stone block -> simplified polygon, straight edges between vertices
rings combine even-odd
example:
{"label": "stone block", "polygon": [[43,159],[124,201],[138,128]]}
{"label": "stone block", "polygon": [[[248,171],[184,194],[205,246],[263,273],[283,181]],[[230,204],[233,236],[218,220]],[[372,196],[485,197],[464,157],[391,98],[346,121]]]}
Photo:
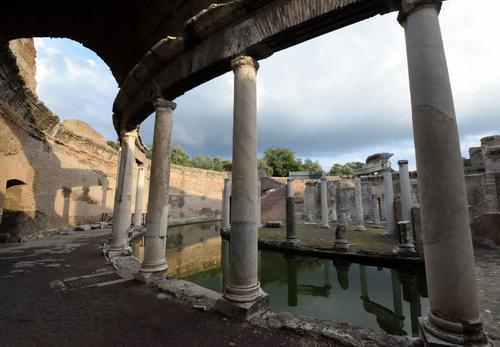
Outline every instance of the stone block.
{"label": "stone block", "polygon": [[227,300],[223,297],[216,302],[215,306],[215,310],[230,317],[242,320],[248,321],[262,314],[268,310],[269,306],[269,299],[268,294],[264,293],[261,297],[255,301],[247,303],[238,303]]}
{"label": "stone block", "polygon": [[87,224],[83,225],[82,225],[75,227],[76,232],[77,231],[88,231],[92,230],[92,229],[91,225]]}

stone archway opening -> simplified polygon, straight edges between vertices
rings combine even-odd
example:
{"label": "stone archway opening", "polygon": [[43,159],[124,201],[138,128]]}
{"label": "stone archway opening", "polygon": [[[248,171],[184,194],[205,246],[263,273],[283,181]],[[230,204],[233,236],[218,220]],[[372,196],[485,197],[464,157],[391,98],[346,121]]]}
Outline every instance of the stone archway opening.
{"label": "stone archway opening", "polygon": [[0,232],[7,241],[20,241],[21,235],[23,233],[28,229],[36,227],[34,222],[35,214],[35,203],[33,193],[30,187],[23,181],[19,179],[8,179],[4,185],[5,190],[2,207],[2,217],[0,220]]}

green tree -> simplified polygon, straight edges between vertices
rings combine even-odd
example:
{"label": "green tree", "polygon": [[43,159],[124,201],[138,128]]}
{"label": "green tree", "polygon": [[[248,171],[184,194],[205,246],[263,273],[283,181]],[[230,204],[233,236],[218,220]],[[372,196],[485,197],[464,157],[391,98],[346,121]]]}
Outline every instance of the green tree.
{"label": "green tree", "polygon": [[359,169],[364,164],[360,162],[350,162],[343,165],[341,164],[335,163],[332,167],[329,172],[329,175],[334,176],[352,176],[355,174],[355,170]]}
{"label": "green tree", "polygon": [[107,145],[111,147],[116,150],[119,150],[120,146],[121,145],[117,142],[110,140],[108,142],[107,140]]}
{"label": "green tree", "polygon": [[319,172],[323,172],[323,169],[318,161],[314,161],[314,162],[310,159],[305,159],[304,163],[303,164],[303,169],[304,171]]}
{"label": "green tree", "polygon": [[[273,172],[273,169],[269,166],[267,164],[265,160],[263,159],[259,159],[258,162],[258,169],[260,170],[264,170],[268,176],[272,176]],[[228,171],[230,171],[229,169]]]}
{"label": "green tree", "polygon": [[263,159],[267,165],[272,169],[272,176],[283,177],[287,177],[290,171],[298,171],[302,170],[302,163],[300,159],[296,157],[295,153],[291,149],[285,148],[273,147],[266,150]]}
{"label": "green tree", "polygon": [[172,149],[171,156],[171,162],[174,164],[182,166],[188,167],[192,166],[191,160],[189,154],[181,147],[177,145]]}

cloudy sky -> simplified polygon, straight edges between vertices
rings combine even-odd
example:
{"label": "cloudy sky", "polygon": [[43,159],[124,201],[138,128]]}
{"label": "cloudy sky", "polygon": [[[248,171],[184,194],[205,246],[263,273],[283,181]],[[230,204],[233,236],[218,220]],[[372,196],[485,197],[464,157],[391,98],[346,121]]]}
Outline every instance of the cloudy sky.
{"label": "cloudy sky", "polygon": [[[258,110],[259,156],[270,146],[290,147],[299,157],[319,160],[326,171],[334,164],[351,161],[364,161],[368,155],[381,151],[394,153],[393,167],[399,159],[409,159],[411,168],[415,168],[409,91],[403,28],[396,22],[396,13],[379,16],[323,36],[278,53],[262,61],[258,76]],[[463,153],[466,157],[468,147],[477,146],[481,137],[500,133],[500,23],[496,16],[500,11],[500,0],[455,0],[444,3],[440,18],[454,95]],[[75,42],[63,39],[36,39],[38,95],[62,120],[76,118],[84,120],[109,139],[116,139],[111,120],[112,103],[117,92],[117,86],[107,66],[92,52]],[[200,153],[231,158],[233,84],[232,73],[227,73],[187,93],[176,100],[178,105],[174,117],[173,141],[193,155]],[[141,132],[145,142],[152,143],[153,116],[142,124]]]}

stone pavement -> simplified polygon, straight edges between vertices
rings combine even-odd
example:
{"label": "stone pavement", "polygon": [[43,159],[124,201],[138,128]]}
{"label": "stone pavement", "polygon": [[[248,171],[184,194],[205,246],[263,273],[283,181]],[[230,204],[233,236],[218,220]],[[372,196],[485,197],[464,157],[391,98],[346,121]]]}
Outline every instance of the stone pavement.
{"label": "stone pavement", "polygon": [[97,287],[66,291],[54,290],[49,284],[54,281],[101,271],[112,270],[101,253],[99,245],[106,241],[110,230],[104,232],[78,233],[64,236],[60,235],[21,244],[0,244],[0,346],[110,346],[256,346],[316,346],[329,345],[319,337],[298,336],[288,332],[271,330],[228,319],[212,312],[202,312],[174,299],[164,299],[149,287],[134,281],[103,287]]}

